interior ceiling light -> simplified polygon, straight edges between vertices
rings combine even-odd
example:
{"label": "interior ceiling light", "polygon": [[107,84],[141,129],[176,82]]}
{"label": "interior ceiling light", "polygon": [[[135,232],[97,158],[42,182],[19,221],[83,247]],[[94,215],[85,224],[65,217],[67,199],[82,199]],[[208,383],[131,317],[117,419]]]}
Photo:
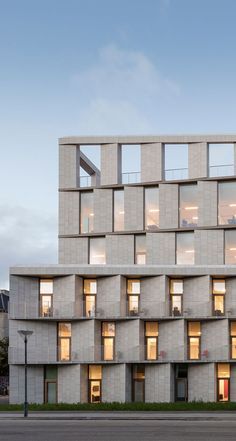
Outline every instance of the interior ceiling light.
{"label": "interior ceiling light", "polygon": [[198,206],[188,206],[190,207],[185,207],[185,210],[194,210],[198,209]]}
{"label": "interior ceiling light", "polygon": [[150,209],[149,211],[150,213],[159,212],[159,209]]}
{"label": "interior ceiling light", "polygon": [[236,207],[236,204],[234,202],[233,204],[229,204],[229,207]]}

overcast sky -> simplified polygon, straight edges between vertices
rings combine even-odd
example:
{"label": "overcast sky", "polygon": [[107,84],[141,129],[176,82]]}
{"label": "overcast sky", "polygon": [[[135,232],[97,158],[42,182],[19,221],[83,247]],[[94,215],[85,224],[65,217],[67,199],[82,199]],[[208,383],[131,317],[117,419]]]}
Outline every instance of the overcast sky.
{"label": "overcast sky", "polygon": [[235,104],[236,100],[236,55],[235,32],[236,0],[19,0],[0,0],[0,123],[1,175],[0,198],[0,288],[8,287],[8,269],[10,265],[29,263],[57,263],[57,185],[58,163],[57,138],[67,135],[114,134],[229,133],[236,132]]}

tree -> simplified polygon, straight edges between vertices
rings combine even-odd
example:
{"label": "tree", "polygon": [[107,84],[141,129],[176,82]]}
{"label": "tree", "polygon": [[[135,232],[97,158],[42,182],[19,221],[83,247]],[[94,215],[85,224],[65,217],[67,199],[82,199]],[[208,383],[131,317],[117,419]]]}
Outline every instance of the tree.
{"label": "tree", "polygon": [[4,338],[0,339],[0,376],[8,376],[9,374],[8,355],[9,339],[7,338]]}

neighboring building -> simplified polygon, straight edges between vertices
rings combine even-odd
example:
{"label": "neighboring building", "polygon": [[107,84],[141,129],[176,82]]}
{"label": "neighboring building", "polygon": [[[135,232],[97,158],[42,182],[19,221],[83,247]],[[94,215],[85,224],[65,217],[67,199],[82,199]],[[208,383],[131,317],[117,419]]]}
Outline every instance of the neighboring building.
{"label": "neighboring building", "polygon": [[0,290],[0,339],[5,338],[9,336],[9,329],[8,312],[9,292],[9,291],[1,289]]}
{"label": "neighboring building", "polygon": [[[236,135],[212,136],[86,137],[64,138],[60,140],[59,225],[59,264],[39,267],[11,267],[10,324],[10,403],[24,402],[24,344],[17,331],[21,329],[34,330],[28,344],[29,378],[29,402],[74,402],[124,401],[168,402],[177,400],[236,401],[236,141]],[[141,152],[141,170],[130,174],[122,174],[122,145],[139,144]],[[101,172],[96,168],[80,150],[80,145],[101,145]],[[80,166],[91,176],[80,178]],[[175,155],[177,166],[170,165],[171,153]]]}

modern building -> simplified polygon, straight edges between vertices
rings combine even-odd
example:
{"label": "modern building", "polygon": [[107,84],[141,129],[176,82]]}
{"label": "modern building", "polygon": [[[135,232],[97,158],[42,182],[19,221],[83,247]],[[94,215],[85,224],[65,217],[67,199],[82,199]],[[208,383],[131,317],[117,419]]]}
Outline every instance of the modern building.
{"label": "modern building", "polygon": [[0,289],[0,339],[7,338],[9,335],[9,331],[8,312],[9,292],[9,291],[4,289]]}
{"label": "modern building", "polygon": [[[10,403],[19,403],[24,401],[24,344],[17,330],[28,329],[34,331],[28,342],[29,381],[29,402],[95,402],[130,401],[165,402],[186,400],[221,401],[236,401],[236,135],[191,136],[71,137],[60,139],[59,196],[59,264],[38,267],[11,267],[10,312]],[[136,154],[140,156],[140,169],[124,173],[124,154],[132,146],[136,146]],[[101,149],[101,169],[97,168],[80,149],[89,144]],[[87,173],[86,177],[80,175],[81,168]]]}

